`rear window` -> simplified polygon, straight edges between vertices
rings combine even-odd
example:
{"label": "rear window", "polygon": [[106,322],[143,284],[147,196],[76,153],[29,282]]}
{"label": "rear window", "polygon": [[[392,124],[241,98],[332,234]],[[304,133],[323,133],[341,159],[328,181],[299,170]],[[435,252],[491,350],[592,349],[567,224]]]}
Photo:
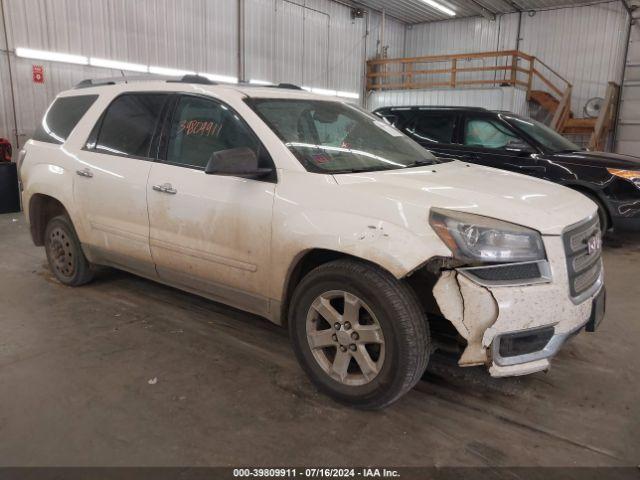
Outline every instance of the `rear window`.
{"label": "rear window", "polygon": [[143,93],[139,94],[125,94],[118,97],[111,103],[97,126],[97,139],[94,144],[90,139],[87,147],[101,153],[144,158],[150,156],[149,151],[152,139],[161,115],[164,104],[168,97],[167,94]]}
{"label": "rear window", "polygon": [[84,95],[80,96],[63,97],[56,99],[47,111],[44,116],[41,123],[36,130],[33,139],[39,141],[57,144],[63,144],[67,139],[73,129],[98,97],[98,95]]}

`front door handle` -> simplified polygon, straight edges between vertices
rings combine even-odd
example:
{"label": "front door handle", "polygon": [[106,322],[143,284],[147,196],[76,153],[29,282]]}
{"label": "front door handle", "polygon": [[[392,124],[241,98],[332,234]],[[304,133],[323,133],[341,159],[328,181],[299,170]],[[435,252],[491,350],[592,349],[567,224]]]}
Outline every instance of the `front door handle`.
{"label": "front door handle", "polygon": [[88,168],[84,168],[84,169],[76,171],[77,175],[84,177],[91,178],[93,177],[93,175],[92,171]]}
{"label": "front door handle", "polygon": [[161,185],[153,185],[152,188],[155,192],[156,191],[163,193],[172,194],[176,194],[177,190],[173,188],[171,184],[169,183],[165,183]]}

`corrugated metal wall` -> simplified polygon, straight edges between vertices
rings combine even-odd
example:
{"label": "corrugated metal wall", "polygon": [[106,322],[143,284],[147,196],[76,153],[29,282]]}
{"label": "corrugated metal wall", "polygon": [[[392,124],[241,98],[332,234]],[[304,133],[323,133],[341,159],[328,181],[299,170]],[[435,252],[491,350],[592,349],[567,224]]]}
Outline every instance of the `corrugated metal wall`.
{"label": "corrugated metal wall", "polygon": [[[9,51],[21,47],[84,55],[113,60],[184,69],[215,74],[238,76],[238,0],[2,0],[8,25]],[[246,80],[253,78],[276,82],[289,82],[360,93],[363,81],[366,19],[351,19],[350,8],[330,0],[245,0],[245,62]],[[22,143],[28,138],[48,105],[57,93],[69,88],[83,79],[116,76],[119,72],[106,69],[30,60],[12,56],[18,116],[18,127]],[[9,136],[14,127],[7,98],[9,86],[5,53],[0,62],[0,75],[2,90],[0,97],[0,136]],[[45,84],[32,83],[32,65],[43,65]],[[4,44],[3,33],[0,40]]]}
{"label": "corrugated metal wall", "polygon": [[275,82],[289,82],[316,88],[328,88],[341,91],[360,92],[364,65],[365,19],[351,19],[349,7],[327,0],[301,0],[296,2],[285,0],[246,0],[245,35],[246,78]]}
{"label": "corrugated metal wall", "polygon": [[[570,81],[574,85],[572,103],[575,116],[581,116],[585,102],[591,97],[604,95],[607,82],[611,80],[620,82],[625,38],[626,12],[618,0],[605,3],[522,14],[519,50],[536,56]],[[467,53],[497,50],[511,50],[517,48],[518,14],[499,15],[494,22],[478,17],[423,24],[407,27],[406,57],[452,53]]]}
{"label": "corrugated metal wall", "polygon": [[[17,46],[86,55],[116,60],[186,69],[233,76],[238,76],[238,0],[2,0],[5,9],[10,51]],[[362,92],[365,54],[371,59],[381,47],[381,13],[369,12],[366,19],[351,19],[349,7],[331,0],[245,0],[244,57],[246,78],[277,82],[286,81],[314,87],[356,92]],[[592,96],[603,95],[606,82],[620,76],[625,12],[617,1],[609,3],[522,15],[521,50],[538,56],[574,83],[574,112],[579,115],[585,101]],[[500,16],[493,22],[480,18],[461,19],[407,27],[392,17],[386,17],[384,39],[389,57],[468,52],[515,48],[518,24],[518,14]],[[86,78],[119,75],[113,70],[27,60],[12,56],[19,131],[25,141],[55,94]],[[13,124],[6,55],[0,61],[0,78],[3,87],[0,96],[0,136],[12,137]],[[30,70],[35,63],[45,67],[45,84],[33,84]],[[0,47],[4,42],[4,35],[0,35]]]}
{"label": "corrugated metal wall", "polygon": [[481,17],[466,18],[407,26],[406,57],[461,53],[466,53],[513,49],[515,45],[518,19],[517,15],[502,15],[497,17],[495,21],[489,21]]}
{"label": "corrugated metal wall", "polygon": [[370,111],[383,106],[416,105],[471,106],[487,108],[493,110],[505,110],[527,116],[529,112],[525,90],[510,87],[503,87],[499,88],[481,88],[426,90],[391,90],[372,93],[366,102]]}
{"label": "corrugated metal wall", "polygon": [[604,97],[607,82],[612,80],[620,84],[626,34],[627,14],[620,1],[587,6],[537,12],[534,16],[523,15],[521,34],[521,50],[539,58],[566,78],[573,84],[572,109],[576,117],[582,117],[585,103],[592,97]]}
{"label": "corrugated metal wall", "polygon": [[393,58],[404,57],[405,37],[406,31],[405,24],[387,15],[384,22],[385,26],[383,36],[382,29],[382,14],[378,12],[373,11],[369,13],[369,34],[367,42],[367,55],[368,59],[376,58],[378,55],[382,55],[383,47],[387,46],[387,58]]}
{"label": "corrugated metal wall", "polygon": [[15,143],[15,127],[13,118],[11,90],[11,86],[8,65],[7,46],[5,40],[5,36],[4,25],[0,17],[0,137],[6,138]]}
{"label": "corrugated metal wall", "polygon": [[640,25],[638,21],[640,18],[640,12],[636,11],[635,15],[638,19],[631,29],[629,40],[629,49],[627,59],[627,65],[624,82],[622,86],[621,97],[621,101],[616,142],[616,152],[640,157]]}

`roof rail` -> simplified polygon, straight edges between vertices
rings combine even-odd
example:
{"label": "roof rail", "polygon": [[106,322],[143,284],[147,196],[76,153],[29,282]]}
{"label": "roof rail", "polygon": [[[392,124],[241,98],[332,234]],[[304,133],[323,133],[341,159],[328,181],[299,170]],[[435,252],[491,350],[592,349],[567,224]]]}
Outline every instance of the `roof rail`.
{"label": "roof rail", "polygon": [[158,75],[150,76],[140,75],[116,77],[93,79],[87,79],[83,80],[74,86],[74,89],[78,89],[120,84],[129,82],[152,81],[162,81],[180,83],[202,84],[209,85],[214,85],[218,84],[203,76],[189,74],[178,78]]}
{"label": "roof rail", "polygon": [[279,84],[274,86],[275,88],[292,89],[298,90],[302,90],[303,89],[299,86],[291,83],[279,83]]}
{"label": "roof rail", "polygon": [[398,106],[386,106],[377,108],[376,111],[387,110],[391,111],[414,110],[434,110],[465,111],[485,112],[492,111],[483,107],[467,106],[458,106],[436,105],[400,105]]}
{"label": "roof rail", "polygon": [[217,83],[204,76],[191,74],[187,74],[179,79],[170,79],[166,81],[169,83],[187,83],[198,84],[213,85],[217,85]]}
{"label": "roof rail", "polygon": [[73,87],[75,89],[90,88],[90,87],[110,85],[115,85],[117,82],[112,79],[85,79],[80,82]]}

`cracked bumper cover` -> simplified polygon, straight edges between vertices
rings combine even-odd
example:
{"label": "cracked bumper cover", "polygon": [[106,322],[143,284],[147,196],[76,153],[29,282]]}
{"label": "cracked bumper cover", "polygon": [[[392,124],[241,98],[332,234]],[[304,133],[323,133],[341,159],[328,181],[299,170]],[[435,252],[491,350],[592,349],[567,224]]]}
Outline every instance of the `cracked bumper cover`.
{"label": "cracked bumper cover", "polygon": [[[579,304],[575,304],[569,296],[568,279],[563,245],[560,237],[545,237],[544,241],[549,263],[551,277],[550,282],[517,286],[482,286],[456,271],[445,271],[434,287],[434,295],[443,314],[467,341],[467,346],[458,363],[462,366],[487,364],[491,375],[496,377],[522,375],[548,369],[551,360],[568,338],[581,331],[590,319],[593,300],[603,287],[602,275]],[[554,327],[553,335],[543,348],[534,352],[506,357],[500,356],[499,343],[501,337],[523,331],[533,331],[545,327]]]}

